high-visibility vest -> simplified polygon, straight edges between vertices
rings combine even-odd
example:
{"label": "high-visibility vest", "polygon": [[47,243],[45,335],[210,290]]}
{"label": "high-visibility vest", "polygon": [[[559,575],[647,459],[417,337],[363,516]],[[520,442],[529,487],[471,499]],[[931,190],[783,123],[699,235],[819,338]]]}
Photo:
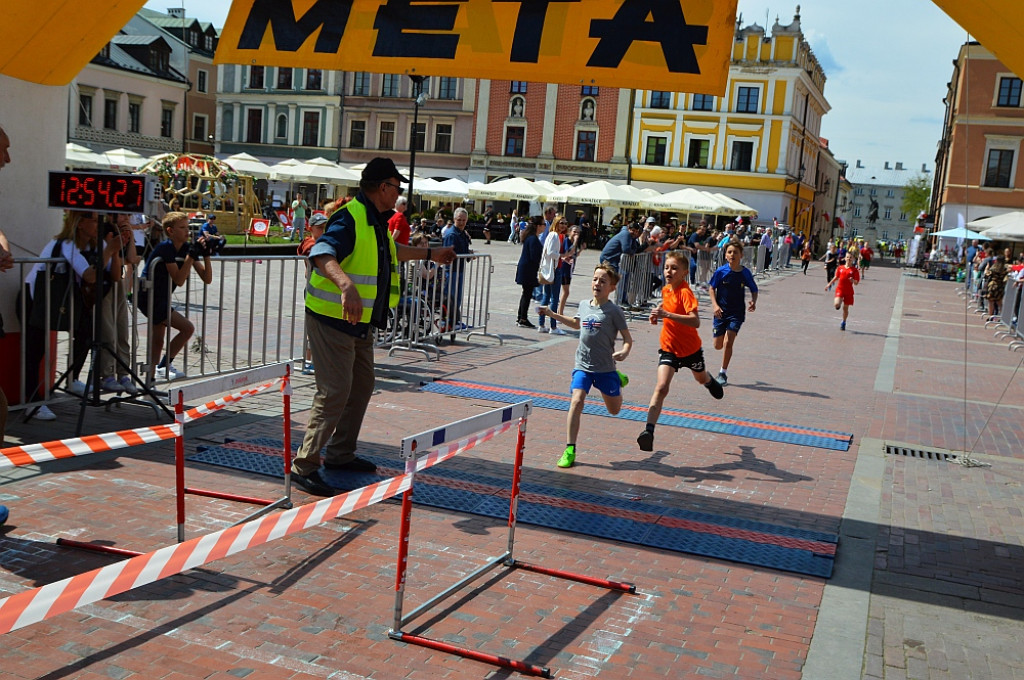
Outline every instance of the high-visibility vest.
{"label": "high-visibility vest", "polygon": [[[354,283],[362,301],[363,308],[360,323],[370,323],[377,295],[378,265],[377,240],[374,227],[367,220],[366,207],[354,198],[335,212],[347,211],[354,217],[356,234],[354,251],[340,262],[340,267]],[[314,266],[306,287],[305,304],[308,309],[324,316],[344,320],[344,311],[340,289],[328,278],[324,276]],[[399,283],[396,247],[390,235],[384,232],[388,241],[390,266],[389,307],[397,307],[399,300]]]}

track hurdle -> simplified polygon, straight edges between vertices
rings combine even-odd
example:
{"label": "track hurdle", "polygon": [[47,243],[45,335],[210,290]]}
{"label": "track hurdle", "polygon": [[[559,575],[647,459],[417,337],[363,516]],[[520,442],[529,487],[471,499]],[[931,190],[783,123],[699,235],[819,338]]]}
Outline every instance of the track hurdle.
{"label": "track hurdle", "polygon": [[[177,543],[185,542],[186,495],[202,496],[260,506],[258,510],[239,520],[236,525],[243,524],[264,515],[277,508],[291,508],[291,426],[290,422],[291,362],[282,362],[232,374],[218,376],[199,382],[172,388],[169,392],[169,400],[174,402],[175,424],[175,487]],[[268,389],[281,382],[283,408],[284,487],[283,496],[275,499],[267,499],[185,486],[185,425],[242,399]],[[95,543],[59,538],[55,542],[62,546],[128,557],[139,556],[141,552]],[[184,405],[233,390],[230,394],[185,411]]]}
{"label": "track hurdle", "polygon": [[[411,481],[403,494],[395,589],[394,624],[388,634],[392,639],[429,648],[517,671],[529,675],[552,678],[550,669],[521,661],[468,649],[403,631],[407,624],[497,567],[516,568],[618,591],[635,593],[635,585],[571,573],[519,561],[513,556],[517,509],[519,498],[527,419],[532,407],[532,401],[524,401],[506,408],[498,409],[403,439],[401,455],[405,462],[405,475]],[[507,549],[504,554],[489,560],[486,564],[407,614],[403,614],[411,520],[412,498],[416,472],[453,456],[461,450],[472,447],[478,439],[504,430],[495,430],[511,424],[514,420],[518,421],[515,459],[510,500]]]}

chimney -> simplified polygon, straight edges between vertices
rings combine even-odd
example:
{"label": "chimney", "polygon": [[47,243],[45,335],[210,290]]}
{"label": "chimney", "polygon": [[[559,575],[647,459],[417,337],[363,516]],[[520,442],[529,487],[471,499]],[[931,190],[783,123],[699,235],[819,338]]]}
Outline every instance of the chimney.
{"label": "chimney", "polygon": [[904,170],[902,162],[896,162],[895,169],[895,170],[900,171]]}
{"label": "chimney", "polygon": [[185,18],[185,12],[183,7],[173,7],[167,9],[167,13],[169,17],[176,18]]}
{"label": "chimney", "polygon": [[856,162],[855,170],[856,169],[861,169],[864,167],[860,159],[859,158]]}
{"label": "chimney", "polygon": [[927,169],[927,165],[926,163],[922,163],[921,173],[927,173],[930,171]]}
{"label": "chimney", "polygon": [[884,169],[886,170],[890,170],[890,164],[887,160],[884,165]]}

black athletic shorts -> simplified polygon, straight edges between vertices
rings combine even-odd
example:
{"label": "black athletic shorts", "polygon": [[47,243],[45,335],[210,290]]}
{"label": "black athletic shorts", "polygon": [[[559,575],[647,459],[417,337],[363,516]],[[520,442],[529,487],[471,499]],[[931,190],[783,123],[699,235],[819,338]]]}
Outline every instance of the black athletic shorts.
{"label": "black athletic shorts", "polygon": [[663,349],[659,350],[660,357],[658,365],[665,365],[670,366],[677,371],[681,368],[689,368],[691,371],[699,373],[705,371],[705,362],[703,350],[699,349],[694,353],[685,357],[680,357]]}

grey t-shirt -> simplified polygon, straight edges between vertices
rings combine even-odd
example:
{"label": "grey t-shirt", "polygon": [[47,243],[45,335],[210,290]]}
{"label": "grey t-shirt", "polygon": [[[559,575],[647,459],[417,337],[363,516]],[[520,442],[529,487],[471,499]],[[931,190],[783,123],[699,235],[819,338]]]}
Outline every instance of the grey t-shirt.
{"label": "grey t-shirt", "polygon": [[589,298],[580,302],[575,318],[580,319],[580,342],[575,355],[575,369],[595,373],[603,373],[615,371],[616,365],[612,356],[615,350],[616,339],[619,332],[627,328],[627,323],[623,311],[614,303],[609,301],[600,306],[595,306]]}

